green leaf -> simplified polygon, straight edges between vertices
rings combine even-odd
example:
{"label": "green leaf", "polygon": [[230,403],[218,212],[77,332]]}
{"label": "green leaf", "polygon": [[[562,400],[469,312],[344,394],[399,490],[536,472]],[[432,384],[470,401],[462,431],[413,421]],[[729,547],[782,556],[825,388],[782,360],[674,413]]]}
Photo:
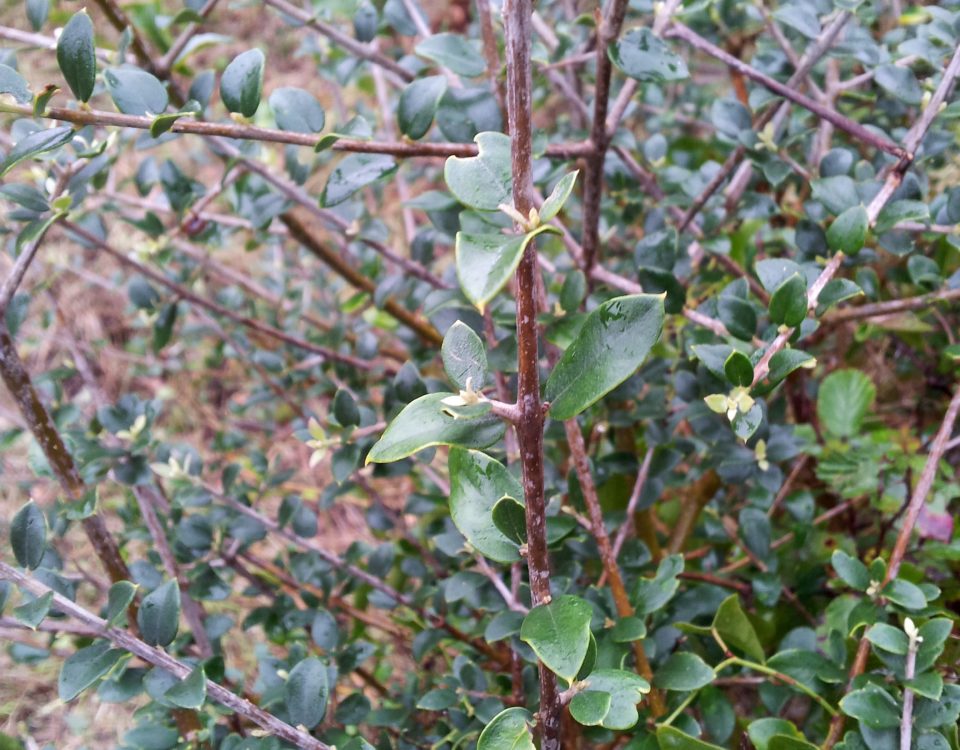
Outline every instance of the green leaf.
{"label": "green leaf", "polygon": [[569,704],[570,714],[577,722],[585,726],[600,726],[610,710],[612,702],[612,697],[609,693],[593,690],[585,689],[573,696]]}
{"label": "green leaf", "polygon": [[741,606],[738,595],[732,594],[724,600],[718,608],[712,623],[712,628],[716,630],[726,644],[740,650],[752,660],[763,663],[765,658],[764,652],[756,631]]}
{"label": "green leaf", "polygon": [[33,96],[25,79],[15,70],[9,66],[4,64],[0,64],[0,94],[8,94],[14,97],[16,101],[22,104],[28,104],[33,100]]}
{"label": "green leaf", "polygon": [[341,160],[329,176],[321,198],[321,205],[328,207],[334,206],[343,202],[359,190],[395,172],[398,165],[391,156],[381,154],[351,153]]}
{"label": "green leaf", "polygon": [[466,389],[469,380],[474,390],[478,390],[484,385],[487,378],[488,363],[484,344],[472,328],[458,319],[447,331],[444,337],[441,349],[441,355],[445,372],[453,384],[462,390]]}
{"label": "green leaf", "polygon": [[612,299],[602,304],[588,316],[572,344],[568,347],[548,378],[545,388],[546,400],[550,402],[550,416],[559,420],[567,420],[576,416],[633,375],[643,362],[660,335],[664,318],[664,295],[631,295]]}
{"label": "green leaf", "polygon": [[750,741],[757,750],[769,750],[770,741],[775,737],[791,737],[795,739],[802,739],[803,735],[792,722],[778,718],[769,717],[752,721],[748,726],[747,731]]}
{"label": "green leaf", "polygon": [[445,710],[455,705],[459,700],[456,690],[449,688],[437,688],[429,691],[421,697],[417,704],[417,709],[436,711],[440,711]]}
{"label": "green leaf", "polygon": [[53,601],[54,595],[52,591],[48,591],[47,593],[18,606],[13,609],[13,614],[16,619],[27,627],[35,630],[48,614]]}
{"label": "green leaf", "polygon": [[917,694],[935,701],[939,701],[943,693],[944,683],[942,676],[938,672],[930,671],[918,675],[913,679],[906,682],[905,686],[910,688]]}
{"label": "green leaf", "polygon": [[447,82],[445,76],[431,76],[415,80],[406,86],[400,96],[397,112],[397,119],[401,133],[414,140],[422,138],[429,130],[433,122],[439,102],[447,88]]}
{"label": "green leaf", "polygon": [[178,633],[180,608],[180,591],[176,580],[170,580],[155,589],[142,600],[137,617],[142,639],[150,645],[163,647],[172,642]]}
{"label": "green leaf", "polygon": [[783,380],[791,373],[797,369],[816,363],[816,359],[806,352],[795,349],[783,349],[775,354],[771,359],[769,373],[763,382],[771,386],[775,385]]}
{"label": "green leaf", "polygon": [[491,513],[493,523],[505,536],[520,545],[526,543],[527,539],[525,511],[525,506],[518,500],[513,497],[505,496],[496,502]]}
{"label": "green leaf", "polygon": [[794,29],[809,39],[816,39],[821,32],[821,26],[815,10],[801,1],[783,5],[773,13],[773,18]]}
{"label": "green leaf", "polygon": [[577,596],[563,595],[546,604],[535,607],[525,616],[520,635],[521,639],[530,646],[544,665],[568,682],[572,682],[577,675],[587,653],[590,636],[590,626],[593,610],[589,603]]}
{"label": "green leaf", "polygon": [[458,279],[465,296],[482,311],[486,305],[511,279],[529,243],[540,234],[558,231],[550,225],[542,225],[533,231],[523,235],[485,234],[467,234],[459,231],[456,236],[455,248]]}
{"label": "green leaf", "polygon": [[868,569],[861,561],[838,549],[832,554],[831,564],[841,579],[851,587],[860,591],[866,591],[870,585],[871,579]]}
{"label": "green leaf", "polygon": [[833,372],[824,379],[820,386],[817,402],[817,413],[823,427],[835,437],[850,438],[858,433],[864,418],[872,406],[877,391],[870,378],[860,370],[850,369],[841,369]]}
{"label": "green leaf", "polygon": [[[585,680],[585,691],[607,693],[611,699],[610,707],[600,722],[603,727],[615,731],[629,730],[637,723],[639,716],[636,706],[641,702],[643,695],[650,691],[650,685],[646,680],[632,672],[616,669],[603,669],[592,672]],[[571,713],[574,705],[571,701]]]}
{"label": "green leaf", "polygon": [[26,0],[26,15],[34,31],[40,31],[48,17],[49,11],[49,0]]}
{"label": "green leaf", "polygon": [[236,56],[227,66],[222,75],[220,83],[220,93],[222,101],[230,112],[238,113],[246,117],[252,117],[259,108],[263,87],[265,59],[263,52],[258,49],[250,49]]}
{"label": "green leaf", "polygon": [[857,190],[857,185],[852,178],[846,175],[836,175],[811,182],[812,197],[824,205],[831,214],[838,215],[851,208],[860,204],[861,200]]}
{"label": "green leaf", "polygon": [[616,643],[624,643],[636,641],[646,637],[647,633],[647,629],[643,619],[636,616],[629,616],[619,620],[608,632],[612,641]]}
{"label": "green leaf", "polygon": [[749,341],[756,334],[757,320],[757,314],[753,304],[746,300],[730,295],[721,295],[717,302],[717,308],[718,316],[731,334],[739,339]]}
{"label": "green leaf", "polygon": [[840,709],[847,715],[860,721],[867,726],[873,729],[886,729],[900,727],[900,709],[896,700],[888,693],[877,685],[870,684],[865,687],[847,694],[840,702]]}
{"label": "green leaf", "polygon": [[36,131],[19,140],[0,165],[0,177],[5,176],[14,166],[27,159],[58,148],[70,142],[75,132],[69,125]]}
{"label": "green leaf", "polygon": [[394,419],[368,454],[365,463],[387,463],[400,460],[426,448],[439,445],[457,445],[461,447],[483,449],[499,441],[504,433],[504,423],[498,418],[488,413],[474,418],[454,418],[445,410],[441,401],[454,394],[444,393],[432,393],[418,398],[406,406]]}
{"label": "green leaf", "polygon": [[522,487],[503,465],[481,452],[453,448],[450,452],[448,462],[450,481],[450,512],[454,524],[472,546],[484,556],[498,562],[510,563],[520,560],[517,542],[506,535],[494,524],[492,514],[494,506],[504,497],[523,498]]}
{"label": "green leaf", "polygon": [[370,42],[375,38],[379,19],[377,8],[370,2],[363,0],[358,5],[353,20],[354,34],[358,41],[363,42]]}
{"label": "green leaf", "polygon": [[952,621],[946,618],[934,618],[920,626],[919,631],[920,635],[923,639],[919,646],[916,659],[916,670],[918,674],[932,666],[943,651],[947,639],[952,631]]}
{"label": "green leaf", "polygon": [[908,67],[889,64],[876,67],[874,78],[875,82],[890,95],[899,100],[911,105],[921,104],[923,97],[923,90],[919,83],[915,74]]}
{"label": "green leaf", "polygon": [[571,314],[577,311],[585,298],[587,293],[587,286],[586,275],[578,269],[567,274],[564,279],[563,285],[561,289],[559,302],[565,313]]}
{"label": "green leaf", "polygon": [[656,735],[660,750],[724,750],[720,746],[705,742],[685,733],[673,726],[659,726],[656,731]]}
{"label": "green leaf", "polygon": [[57,42],[57,61],[63,75],[75,97],[82,102],[88,101],[92,95],[95,83],[97,66],[95,52],[93,23],[84,9],[73,15],[64,28]]}
{"label": "green leaf", "polygon": [[346,390],[341,388],[335,394],[332,404],[332,408],[333,414],[339,424],[344,427],[359,425],[361,416],[356,403],[350,393]]}
{"label": "green leaf", "polygon": [[903,630],[884,623],[877,623],[870,627],[865,636],[867,640],[882,650],[899,655],[905,655],[908,650],[909,640],[906,634]]}
{"label": "green leaf", "polygon": [[16,559],[21,566],[32,570],[38,568],[46,552],[47,528],[46,517],[41,509],[31,500],[17,511],[10,523],[10,543]]}
{"label": "green leaf", "polygon": [[663,40],[647,28],[631,29],[609,48],[609,55],[612,62],[627,75],[641,81],[666,82],[682,80],[690,76],[686,64],[682,58],[674,53]]}
{"label": "green leaf", "polygon": [[826,236],[829,247],[835,251],[850,255],[858,253],[865,243],[869,224],[869,220],[865,207],[861,204],[846,210],[835,219],[827,231]]}
{"label": "green leaf", "polygon": [[193,669],[188,676],[168,689],[164,694],[164,698],[172,704],[181,708],[196,710],[203,706],[206,699],[206,678],[204,667],[200,665]]}
{"label": "green leaf", "polygon": [[684,571],[684,560],[682,555],[677,554],[668,556],[661,561],[653,579],[641,578],[637,581],[634,599],[637,616],[642,616],[662,609],[673,597],[679,586],[678,576]]}
{"label": "green leaf", "polygon": [[749,357],[738,350],[733,350],[727,358],[724,364],[724,371],[728,381],[735,386],[749,387],[752,385],[754,374],[754,369]]}
{"label": "green leaf", "polygon": [[125,114],[140,116],[158,115],[164,112],[168,103],[168,95],[165,87],[154,75],[137,68],[112,68],[105,71],[104,80],[111,97],[119,110]]}
{"label": "green leaf", "polygon": [[284,687],[284,698],[292,725],[302,725],[310,729],[321,722],[325,713],[330,689],[327,665],[319,659],[311,657],[301,661],[291,670]]}
{"label": "green leaf", "polygon": [[909,221],[913,222],[926,223],[930,221],[930,210],[925,202],[913,200],[899,200],[888,203],[879,214],[875,224],[874,231],[879,235],[892,229],[899,223]]}
{"label": "green leaf", "polygon": [[426,38],[417,45],[415,49],[417,54],[459,75],[467,77],[476,77],[482,75],[486,72],[486,63],[478,43],[454,33],[437,33]]}
{"label": "green leaf", "polygon": [[531,729],[533,718],[527,710],[519,707],[512,707],[502,711],[489,722],[480,734],[477,743],[477,750],[536,750],[533,740]]}
{"label": "green leaf", "polygon": [[881,591],[882,595],[894,603],[906,609],[913,610],[919,610],[925,608],[927,604],[927,600],[922,591],[918,586],[902,578],[896,578],[888,583]]}
{"label": "green leaf", "polygon": [[285,131],[304,133],[316,133],[322,130],[325,124],[325,111],[314,96],[304,89],[293,87],[281,87],[272,92],[268,101],[278,128]]}
{"label": "green leaf", "polygon": [[58,692],[61,700],[69,702],[109,672],[126,653],[120,649],[112,649],[109,641],[101,640],[90,646],[81,649],[67,658],[62,665],[58,680]]}
{"label": "green leaf", "polygon": [[832,306],[848,299],[863,295],[864,293],[860,286],[854,282],[847,279],[831,279],[824,287],[818,299],[817,306],[817,315],[820,315]]}
{"label": "green leaf", "polygon": [[108,625],[114,625],[120,619],[121,615],[125,612],[136,596],[137,586],[129,581],[118,581],[111,586],[108,593],[108,602],[104,617]]}
{"label": "green leaf", "polygon": [[783,258],[768,258],[758,261],[755,265],[756,273],[763,286],[768,292],[772,293],[785,281],[794,274],[803,275],[801,267],[794,261]]}
{"label": "green leaf", "polygon": [[153,138],[158,138],[165,133],[171,130],[174,124],[181,118],[190,114],[186,112],[174,112],[157,115],[152,121],[149,132]]}
{"label": "green leaf", "polygon": [[781,283],[772,295],[769,304],[769,313],[772,323],[795,327],[801,324],[807,315],[808,304],[806,280],[798,273],[794,273]]}
{"label": "green leaf", "polygon": [[697,655],[690,652],[678,652],[671,655],[659,668],[654,676],[654,686],[667,690],[680,691],[693,691],[711,683],[716,677],[714,670]]}
{"label": "green leaf", "polygon": [[568,173],[558,181],[550,195],[544,201],[539,212],[541,222],[548,222],[554,218],[561,210],[572,192],[579,170]]}
{"label": "green leaf", "polygon": [[491,132],[480,132],[474,139],[478,146],[478,155],[473,157],[449,157],[445,163],[444,177],[449,190],[461,203],[477,210],[494,211],[502,204],[512,205],[511,143],[509,137],[501,133]]}

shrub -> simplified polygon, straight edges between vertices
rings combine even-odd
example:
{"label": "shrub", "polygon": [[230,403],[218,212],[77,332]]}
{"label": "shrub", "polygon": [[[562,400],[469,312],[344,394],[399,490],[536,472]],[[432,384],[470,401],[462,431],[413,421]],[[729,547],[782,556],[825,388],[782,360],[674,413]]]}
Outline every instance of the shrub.
{"label": "shrub", "polygon": [[7,264],[0,299],[0,371],[8,393],[5,470],[14,503],[0,596],[11,659],[59,663],[59,697],[126,704],[137,721],[122,748],[507,748],[758,749],[960,749],[956,673],[958,438],[958,262],[954,83],[960,68],[957,3],[904,8],[875,2],[693,3],[610,0],[600,13],[570,1],[416,5],[417,1],[225,4],[98,1],[88,12],[30,0],[0,37],[39,50],[2,53]]}

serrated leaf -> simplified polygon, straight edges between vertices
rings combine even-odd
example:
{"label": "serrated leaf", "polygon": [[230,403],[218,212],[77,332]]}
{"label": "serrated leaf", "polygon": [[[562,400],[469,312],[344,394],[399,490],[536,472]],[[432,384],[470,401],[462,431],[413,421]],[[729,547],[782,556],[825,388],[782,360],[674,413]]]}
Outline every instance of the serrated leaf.
{"label": "serrated leaf", "polygon": [[817,401],[817,413],[823,427],[836,437],[849,438],[857,434],[864,419],[874,401],[876,389],[869,377],[860,370],[842,369],[831,373],[821,383]]}
{"label": "serrated leaf", "polygon": [[329,176],[321,198],[321,205],[328,207],[338,205],[346,200],[359,190],[395,172],[398,165],[391,156],[381,154],[351,153],[340,161]]}
{"label": "serrated leaf", "polygon": [[220,80],[220,93],[222,101],[230,112],[238,113],[246,117],[252,117],[259,108],[262,92],[265,62],[265,56],[260,49],[250,49],[236,56],[226,67]]}
{"label": "serrated leaf", "polygon": [[545,388],[545,399],[550,402],[550,417],[560,420],[573,418],[632,376],[641,365],[660,336],[665,313],[663,295],[641,295],[616,297],[602,304],[587,317],[573,343],[568,347],[548,378]]}
{"label": "serrated leaf", "polygon": [[95,83],[97,66],[94,42],[94,31],[92,21],[84,9],[73,15],[65,26],[57,41],[57,61],[62,73],[75,97],[82,102],[87,102],[92,95]]}
{"label": "serrated leaf", "polygon": [[520,638],[532,648],[541,662],[557,675],[571,683],[577,675],[588,650],[593,609],[589,603],[576,596],[564,595],[556,598],[549,603],[537,606],[526,615],[521,629]]}
{"label": "serrated leaf", "polygon": [[477,133],[474,139],[478,146],[478,155],[473,157],[449,157],[445,163],[444,176],[448,189],[463,204],[479,210],[494,211],[502,204],[512,205],[512,176],[510,156],[511,146],[509,137],[501,133],[491,132]]}
{"label": "serrated leaf", "polygon": [[268,102],[273,113],[278,128],[285,131],[304,133],[316,133],[322,130],[325,124],[325,114],[324,110],[316,98],[306,90],[295,87],[282,87],[273,91],[270,96]]}
{"label": "serrated leaf", "polygon": [[32,570],[38,568],[46,552],[47,528],[46,517],[41,509],[32,500],[19,509],[12,519],[10,525],[10,543],[16,559],[21,566]]}

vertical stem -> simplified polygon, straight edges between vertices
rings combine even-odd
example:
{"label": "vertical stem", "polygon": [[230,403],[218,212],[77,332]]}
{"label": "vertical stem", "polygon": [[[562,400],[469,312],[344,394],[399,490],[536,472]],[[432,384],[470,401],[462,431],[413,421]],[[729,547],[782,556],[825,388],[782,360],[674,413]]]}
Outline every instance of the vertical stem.
{"label": "vertical stem", "polygon": [[[518,403],[520,417],[517,428],[521,459],[528,539],[527,560],[532,599],[534,606],[550,601],[550,564],[546,539],[543,450],[544,413],[540,396],[538,331],[536,298],[538,269],[535,245],[532,241],[526,248],[516,274],[518,362]],[[507,110],[511,147],[514,206],[525,217],[532,206],[532,133],[531,74],[532,0],[505,0],[503,10],[506,44],[507,74]],[[540,681],[540,706],[538,719],[542,750],[559,750],[561,705],[555,675],[541,663],[539,667]]]}

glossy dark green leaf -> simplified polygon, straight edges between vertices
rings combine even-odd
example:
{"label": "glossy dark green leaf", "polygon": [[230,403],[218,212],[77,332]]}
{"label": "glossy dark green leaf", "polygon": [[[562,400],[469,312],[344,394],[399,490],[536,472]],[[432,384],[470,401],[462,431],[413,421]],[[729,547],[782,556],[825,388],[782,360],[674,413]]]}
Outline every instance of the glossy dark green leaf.
{"label": "glossy dark green leaf", "polygon": [[17,511],[10,523],[10,542],[15,558],[20,565],[31,570],[37,568],[40,564],[46,551],[47,529],[46,517],[41,509],[31,500]]}
{"label": "glossy dark green leaf", "polygon": [[531,731],[533,723],[533,717],[525,708],[513,707],[502,711],[493,718],[484,728],[477,741],[477,750],[536,750]]}
{"label": "glossy dark green leaf", "polygon": [[101,640],[76,652],[67,658],[62,665],[58,680],[58,691],[60,699],[68,703],[107,674],[127,652],[120,649],[113,649],[108,641]]}
{"label": "glossy dark green leaf", "polygon": [[724,371],[729,382],[736,386],[750,387],[753,381],[754,373],[754,369],[749,357],[737,350],[733,350],[727,358],[724,364]]}
{"label": "glossy dark green leaf", "polygon": [[643,619],[636,616],[630,616],[621,619],[608,631],[611,639],[615,642],[620,643],[632,642],[646,637],[647,633],[647,629]]}
{"label": "glossy dark green leaf", "polygon": [[483,449],[495,443],[504,435],[504,425],[500,419],[488,413],[474,418],[454,418],[445,409],[441,401],[453,395],[448,393],[432,393],[421,397],[407,405],[394,419],[365,458],[367,463],[386,463],[400,460],[428,447],[439,445],[456,445],[461,447]]}
{"label": "glossy dark green leaf", "polygon": [[897,200],[887,204],[878,216],[874,229],[877,234],[881,234],[892,229],[902,222],[913,222],[927,224],[930,220],[930,210],[927,204],[921,201],[913,200]]}
{"label": "glossy dark green leaf", "polygon": [[575,313],[579,308],[586,296],[587,292],[587,284],[585,274],[578,269],[566,275],[560,294],[560,304],[565,313]]}
{"label": "glossy dark green leaf", "polygon": [[769,305],[769,314],[772,322],[792,327],[798,326],[806,318],[808,306],[807,289],[806,282],[800,274],[793,274],[781,283],[771,297]]}
{"label": "glossy dark green leaf", "polygon": [[602,304],[588,316],[575,340],[567,349],[549,376],[545,388],[545,399],[550,402],[550,416],[559,421],[572,418],[596,402],[636,372],[660,336],[664,318],[664,297],[660,295],[632,295],[612,299]]}
{"label": "glossy dark green leaf", "polygon": [[702,658],[692,652],[678,652],[669,656],[667,660],[658,668],[654,676],[653,686],[668,690],[677,691],[692,691],[709,684],[715,679],[716,675],[713,669],[704,662]]}
{"label": "glossy dark green leaf", "polygon": [[850,255],[858,253],[865,243],[869,222],[866,210],[862,204],[846,210],[835,219],[827,231],[826,236],[828,244],[832,250]]}
{"label": "glossy dark green leaf", "polygon": [[321,198],[321,205],[328,207],[338,205],[346,200],[359,190],[395,172],[398,165],[392,157],[380,154],[353,153],[348,155],[339,162],[329,176]]}
{"label": "glossy dark green leaf", "polygon": [[230,112],[238,113],[246,117],[252,117],[260,106],[264,76],[265,58],[263,52],[258,49],[250,49],[236,56],[228,65],[222,75],[220,83],[220,93],[222,101]]}
{"label": "glossy dark green leaf", "polygon": [[293,87],[282,87],[273,91],[268,100],[278,128],[287,131],[303,133],[316,133],[322,130],[325,124],[325,113],[321,105],[313,95],[304,89]]}
{"label": "glossy dark green leaf", "polygon": [[656,736],[660,750],[722,750],[720,746],[705,742],[685,733],[679,729],[673,726],[659,726],[656,731]]}
{"label": "glossy dark green leaf", "polygon": [[865,687],[849,693],[840,700],[840,708],[847,715],[860,721],[872,729],[883,729],[899,727],[900,723],[900,708],[897,702],[888,692],[876,685],[870,684]]}
{"label": "glossy dark green leaf", "polygon": [[587,653],[593,609],[589,603],[576,596],[565,595],[554,598],[550,603],[537,606],[528,613],[521,628],[520,638],[533,649],[539,659],[553,672],[569,682],[575,678]]}
{"label": "glossy dark green leaf", "polygon": [[172,642],[176,636],[179,626],[180,604],[180,591],[176,580],[170,580],[155,589],[142,600],[137,617],[142,639],[150,645],[165,646]]}
{"label": "glossy dark green leaf", "polygon": [[448,460],[450,479],[450,497],[449,501],[451,517],[458,530],[477,551],[486,557],[499,562],[510,563],[520,559],[518,542],[501,531],[493,521],[493,507],[504,497],[523,498],[523,490],[519,483],[501,463],[480,452],[452,448]]}
{"label": "glossy dark green leaf", "polygon": [[915,584],[902,578],[895,578],[882,589],[882,594],[890,601],[908,610],[920,610],[926,607],[927,601],[922,589]]}
{"label": "glossy dark green leaf", "polygon": [[741,607],[738,595],[733,594],[722,601],[713,619],[712,626],[718,633],[726,644],[741,651],[752,660],[762,663],[765,659],[763,648],[755,629]]}
{"label": "glossy dark green leaf", "polygon": [[7,154],[0,166],[0,177],[4,176],[15,166],[25,160],[46,152],[51,151],[69,143],[73,139],[74,131],[69,125],[36,131],[19,140],[16,144]]}
{"label": "glossy dark green leaf", "polygon": [[627,75],[641,81],[666,82],[677,81],[690,77],[685,61],[672,51],[665,42],[648,28],[643,27],[630,30],[609,48],[609,55],[613,63]]}
{"label": "glossy dark green leaf", "polygon": [[441,355],[445,372],[453,384],[461,390],[466,389],[468,380],[474,390],[479,390],[486,382],[488,365],[486,351],[482,341],[472,328],[458,320],[446,331],[441,349]]}
{"label": "glossy dark green leaf", "polygon": [[417,79],[406,86],[400,96],[397,112],[397,119],[401,133],[414,140],[422,138],[429,130],[433,122],[440,99],[447,89],[446,77],[438,75]]}
{"label": "glossy dark green leaf", "polygon": [[871,582],[870,574],[866,566],[858,559],[849,555],[842,550],[834,550],[831,560],[831,565],[843,581],[852,588],[865,592]]}
{"label": "glossy dark green leaf", "polygon": [[449,688],[437,688],[429,691],[421,697],[417,703],[417,708],[424,710],[435,711],[442,711],[451,707],[457,703],[459,699],[456,690]]}
{"label": "glossy dark green leaf", "polygon": [[484,74],[486,70],[486,64],[479,43],[454,33],[437,33],[426,38],[417,45],[415,49],[416,53],[447,69],[456,74],[467,77],[475,77]]}
{"label": "glossy dark green leaf", "polygon": [[321,722],[325,714],[330,689],[327,665],[318,659],[310,657],[300,662],[292,669],[284,686],[284,699],[292,724],[312,728]]}
{"label": "glossy dark green leaf", "polygon": [[502,204],[512,205],[512,197],[511,146],[509,137],[501,133],[485,132],[476,135],[474,139],[478,146],[479,154],[473,157],[449,157],[445,163],[444,176],[448,189],[463,204],[479,210],[494,211]]}
{"label": "glossy dark green leaf", "polygon": [[73,15],[65,26],[57,41],[57,61],[61,71],[75,97],[82,102],[87,102],[92,95],[95,83],[97,67],[94,42],[94,31],[92,21],[84,9]]}
{"label": "glossy dark green leaf", "polygon": [[683,555],[670,555],[661,561],[653,578],[641,578],[637,581],[634,600],[637,615],[643,615],[660,610],[671,600],[679,587],[678,577],[684,568]]}
{"label": "glossy dark green leaf", "polygon": [[332,404],[332,409],[334,416],[341,426],[354,426],[359,424],[361,416],[355,401],[349,391],[341,388],[335,394]]}
{"label": "glossy dark green leaf", "polygon": [[901,655],[906,655],[908,648],[909,640],[904,630],[885,623],[876,623],[868,629],[865,635],[868,641],[878,648],[890,653]]}
{"label": "glossy dark green leaf", "polygon": [[585,689],[576,694],[571,700],[569,706],[570,715],[579,723],[585,726],[600,726],[610,710],[612,702],[612,697],[609,693],[595,690]]}
{"label": "glossy dark green leaf", "polygon": [[168,95],[165,87],[154,75],[137,68],[112,68],[105,71],[104,80],[111,97],[117,107],[122,113],[136,116],[159,115],[166,109],[168,102]]}
{"label": "glossy dark green leaf", "polygon": [[519,501],[513,497],[505,496],[496,502],[491,513],[494,526],[505,536],[519,545],[525,544],[527,540],[525,510],[525,506]]}
{"label": "glossy dark green leaf", "polygon": [[822,425],[828,432],[837,437],[848,438],[855,436],[859,431],[862,423],[873,403],[876,393],[876,389],[869,377],[860,370],[842,369],[831,373],[821,383],[817,401],[817,412]]}
{"label": "glossy dark green leaf", "polygon": [[128,581],[118,581],[111,586],[108,592],[108,602],[104,617],[108,624],[114,625],[126,611],[136,596],[137,586]]}
{"label": "glossy dark green leaf", "polygon": [[22,104],[30,103],[34,98],[25,79],[15,70],[9,66],[4,64],[0,64],[0,94],[9,94],[18,102]]}
{"label": "glossy dark green leaf", "polygon": [[747,731],[750,741],[757,750],[769,750],[770,742],[773,737],[791,737],[802,740],[803,736],[793,723],[784,719],[770,717],[766,717],[750,722]]}
{"label": "glossy dark green leaf", "polygon": [[757,314],[755,308],[749,301],[733,296],[721,296],[717,302],[718,317],[732,335],[739,339],[748,341],[752,339],[756,332],[757,322]]}

